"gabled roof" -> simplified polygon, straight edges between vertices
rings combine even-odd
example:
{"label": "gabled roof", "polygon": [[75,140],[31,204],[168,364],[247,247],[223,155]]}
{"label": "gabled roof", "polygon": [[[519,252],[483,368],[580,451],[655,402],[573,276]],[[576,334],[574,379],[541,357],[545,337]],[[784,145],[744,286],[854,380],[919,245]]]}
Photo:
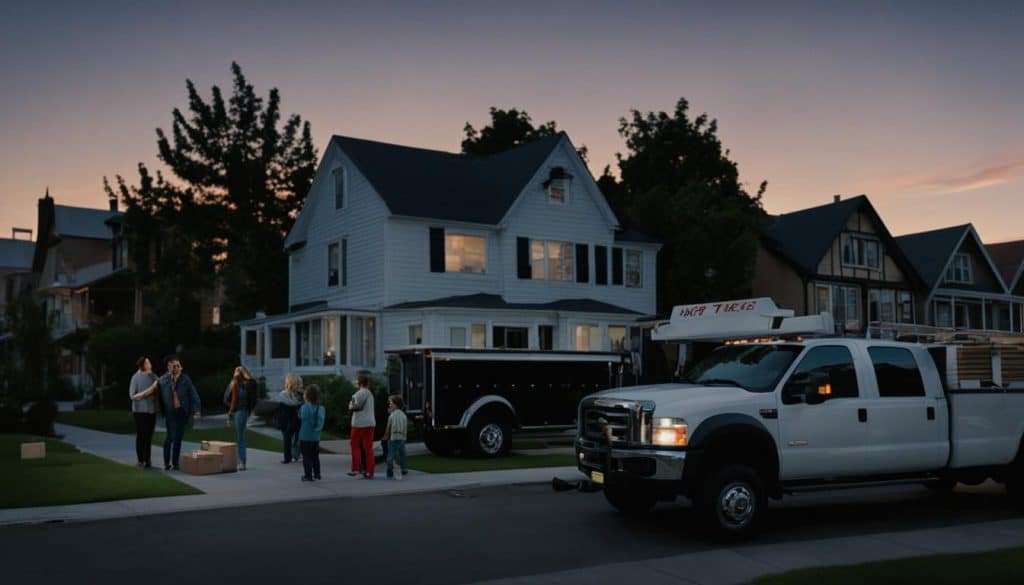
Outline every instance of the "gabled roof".
{"label": "gabled roof", "polygon": [[0,268],[11,268],[19,270],[31,270],[35,245],[33,241],[2,238],[0,238]]}
{"label": "gabled roof", "polygon": [[332,139],[354,163],[383,199],[391,213],[395,215],[497,225],[533,176],[565,135],[561,132],[496,154],[485,156],[458,154],[397,145],[336,135]]}
{"label": "gabled roof", "polygon": [[929,288],[934,288],[942,279],[953,256],[962,246],[964,241],[969,237],[973,238],[999,286],[1005,288],[1005,280],[998,271],[972,224],[961,225],[900,236],[895,240]]}
{"label": "gabled roof", "polygon": [[54,232],[59,237],[70,237],[100,239],[112,239],[111,228],[105,223],[111,219],[122,215],[121,212],[99,209],[86,208],[61,205],[54,205]]}
{"label": "gabled roof", "polygon": [[850,216],[866,205],[870,208],[870,203],[865,195],[861,195],[844,200],[776,216],[762,232],[771,249],[782,256],[806,274],[813,274],[817,272],[819,263],[844,228]]}
{"label": "gabled roof", "polygon": [[496,309],[520,310],[555,311],[636,315],[641,314],[635,311],[593,299],[566,299],[545,303],[508,303],[501,296],[491,294],[480,293],[468,295],[453,296],[424,301],[418,301],[399,303],[385,308],[390,309],[451,308]]}
{"label": "gabled roof", "polygon": [[900,236],[894,239],[930,289],[942,278],[950,258],[957,250],[967,231],[971,228],[970,223],[956,226]]}
{"label": "gabled roof", "polygon": [[1024,239],[1021,240],[985,245],[987,252],[1000,273],[1009,290],[1013,290],[1020,280],[1024,271]]}

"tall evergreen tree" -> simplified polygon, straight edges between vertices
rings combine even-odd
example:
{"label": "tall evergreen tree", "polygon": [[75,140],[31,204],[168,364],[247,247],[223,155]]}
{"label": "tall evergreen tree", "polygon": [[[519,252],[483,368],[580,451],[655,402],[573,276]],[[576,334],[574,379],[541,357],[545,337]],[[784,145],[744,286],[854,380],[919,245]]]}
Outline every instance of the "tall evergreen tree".
{"label": "tall evergreen tree", "polygon": [[667,312],[673,305],[717,299],[736,298],[748,294],[761,225],[766,218],[760,203],[768,183],[762,182],[754,195],[749,194],[739,180],[738,169],[717,137],[717,122],[703,114],[691,120],[688,114],[688,101],[680,98],[672,115],[664,112],[642,114],[634,109],[630,118],[620,118],[619,134],[625,139],[628,154],[617,155],[621,181],[617,183],[607,170],[600,181],[627,225],[662,239],[664,245],[658,259],[658,303],[660,312]]}

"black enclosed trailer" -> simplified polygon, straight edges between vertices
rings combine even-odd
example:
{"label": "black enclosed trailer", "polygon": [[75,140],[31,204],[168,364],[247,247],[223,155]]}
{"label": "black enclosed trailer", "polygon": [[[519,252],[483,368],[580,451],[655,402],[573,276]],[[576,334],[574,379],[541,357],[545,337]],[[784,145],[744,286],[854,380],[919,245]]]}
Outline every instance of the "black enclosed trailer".
{"label": "black enclosed trailer", "polygon": [[575,428],[579,399],[594,392],[622,385],[629,372],[629,355],[617,352],[588,352],[466,349],[418,347],[387,352],[390,391],[404,397],[409,415],[423,416],[425,445],[434,453],[446,455],[462,447],[483,456],[498,456],[508,451],[510,432],[514,430],[554,430]]}

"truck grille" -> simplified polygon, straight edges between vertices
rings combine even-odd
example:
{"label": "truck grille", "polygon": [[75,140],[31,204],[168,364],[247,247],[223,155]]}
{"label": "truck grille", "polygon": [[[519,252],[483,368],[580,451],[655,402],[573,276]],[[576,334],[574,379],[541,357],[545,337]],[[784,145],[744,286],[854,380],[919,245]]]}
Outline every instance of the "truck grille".
{"label": "truck grille", "polygon": [[606,444],[608,439],[605,429],[610,429],[612,442],[633,442],[641,440],[645,419],[648,414],[640,409],[640,404],[634,402],[620,401],[605,401],[598,399],[584,400],[581,406],[579,434],[583,439]]}

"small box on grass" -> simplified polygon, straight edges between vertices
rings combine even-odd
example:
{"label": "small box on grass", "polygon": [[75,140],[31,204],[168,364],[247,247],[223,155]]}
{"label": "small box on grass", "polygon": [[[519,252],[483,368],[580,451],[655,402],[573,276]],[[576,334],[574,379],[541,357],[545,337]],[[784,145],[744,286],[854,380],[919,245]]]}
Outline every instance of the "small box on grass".
{"label": "small box on grass", "polygon": [[180,467],[183,472],[193,475],[204,475],[222,473],[222,456],[218,453],[199,450],[182,456],[180,460]]}
{"label": "small box on grass", "polygon": [[222,458],[222,471],[227,472],[233,472],[237,471],[237,444],[232,442],[216,441],[201,441],[201,450],[220,454]]}
{"label": "small box on grass", "polygon": [[44,459],[46,456],[45,442],[34,442],[30,443],[23,443],[20,445],[21,451],[21,460],[34,459]]}

